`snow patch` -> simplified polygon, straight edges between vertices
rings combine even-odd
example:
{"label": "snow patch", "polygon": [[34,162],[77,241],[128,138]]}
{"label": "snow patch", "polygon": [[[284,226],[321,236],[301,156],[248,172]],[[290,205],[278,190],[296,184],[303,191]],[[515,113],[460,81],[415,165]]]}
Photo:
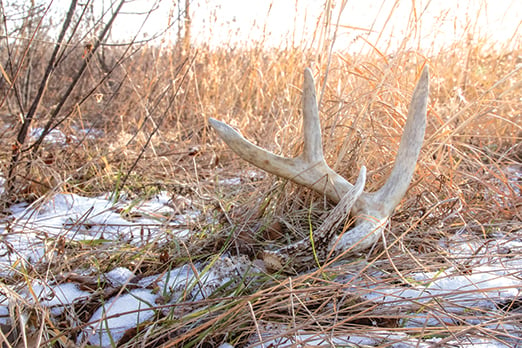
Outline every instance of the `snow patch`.
{"label": "snow patch", "polygon": [[45,284],[40,281],[36,281],[32,284],[31,289],[24,289],[25,297],[31,302],[37,302],[42,305],[51,309],[51,313],[56,316],[61,315],[66,308],[78,300],[87,298],[91,295],[90,293],[79,289],[77,284],[71,283],[65,283],[57,285],[53,285]]}
{"label": "snow patch", "polygon": [[114,269],[105,274],[105,277],[110,284],[114,287],[122,286],[126,284],[134,277],[134,273],[128,269],[123,267],[118,267]]}
{"label": "snow patch", "polygon": [[129,293],[113,298],[96,310],[88,322],[92,323],[80,334],[78,344],[87,340],[89,344],[98,345],[102,347],[110,347],[121,339],[127,330],[136,327],[140,324],[150,319],[154,314],[153,307],[158,296],[146,289],[135,289]]}
{"label": "snow patch", "polygon": [[[66,145],[72,142],[76,142],[79,140],[73,135],[67,135],[58,129],[53,129],[44,137],[44,142],[52,144],[57,144]],[[42,135],[44,131],[44,128],[39,127],[33,129],[30,133],[30,137],[34,140],[39,139]]]}
{"label": "snow patch", "polygon": [[16,263],[28,264],[49,261],[54,255],[48,255],[46,243],[49,239],[55,240],[75,241],[96,240],[101,242],[120,241],[135,245],[143,245],[158,239],[177,238],[185,238],[190,236],[190,231],[187,227],[200,218],[201,212],[194,210],[178,209],[172,206],[172,198],[165,191],[160,193],[148,201],[137,203],[125,201],[113,202],[110,194],[98,197],[84,197],[74,194],[58,193],[45,202],[36,202],[30,205],[24,204],[18,204],[11,207],[12,216],[9,225],[9,233],[7,233],[4,226],[0,225],[0,232],[4,242],[0,244],[0,275],[8,275],[11,271],[10,266]]}

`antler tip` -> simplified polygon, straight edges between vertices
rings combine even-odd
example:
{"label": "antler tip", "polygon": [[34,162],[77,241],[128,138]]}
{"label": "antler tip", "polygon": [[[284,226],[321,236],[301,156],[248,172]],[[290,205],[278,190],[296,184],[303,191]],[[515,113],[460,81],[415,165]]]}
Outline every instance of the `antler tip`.
{"label": "antler tip", "polygon": [[429,80],[429,65],[427,64],[425,64],[422,70],[420,79],[423,80]]}
{"label": "antler tip", "polygon": [[208,121],[211,126],[219,133],[221,133],[225,131],[229,126],[223,122],[217,120],[213,118],[209,118]]}
{"label": "antler tip", "polygon": [[313,74],[311,69],[307,67],[304,71],[304,77],[305,85],[314,85],[314,81]]}
{"label": "antler tip", "polygon": [[209,118],[208,120],[209,122],[213,127],[219,124],[220,122],[221,124],[221,122],[213,118]]}
{"label": "antler tip", "polygon": [[233,140],[237,138],[237,135],[241,136],[234,130],[234,129],[225,123],[217,120],[213,118],[209,118],[208,121],[209,123],[212,127],[224,141],[228,144]]}

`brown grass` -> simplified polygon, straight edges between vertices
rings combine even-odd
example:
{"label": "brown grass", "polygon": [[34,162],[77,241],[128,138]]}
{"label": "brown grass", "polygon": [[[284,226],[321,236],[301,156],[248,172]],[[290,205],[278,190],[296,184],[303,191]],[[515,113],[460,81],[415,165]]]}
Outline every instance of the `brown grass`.
{"label": "brown grass", "polygon": [[[328,51],[292,49],[212,49],[200,47],[185,51],[144,45],[130,55],[117,48],[105,48],[106,63],[118,62],[109,78],[103,81],[104,67],[95,59],[63,113],[72,115],[57,127],[68,136],[62,144],[45,143],[37,153],[24,156],[15,191],[3,196],[4,202],[29,201],[57,191],[94,195],[110,191],[123,191],[144,199],[160,190],[188,193],[207,214],[221,217],[218,231],[215,226],[195,225],[192,229],[209,234],[209,239],[199,238],[184,249],[173,243],[136,250],[111,251],[98,266],[100,274],[115,266],[127,266],[143,276],[157,273],[190,260],[209,259],[209,255],[240,250],[254,257],[260,245],[288,242],[305,234],[311,205],[315,224],[329,205],[308,191],[267,175],[250,181],[247,171],[256,169],[241,161],[218,139],[206,121],[212,116],[236,127],[249,139],[274,152],[288,156],[296,154],[301,146],[300,107],[302,70],[316,60],[313,68],[322,102],[320,107],[327,163],[352,182],[362,164],[369,169],[366,190],[373,191],[383,183],[393,164],[413,87],[424,64],[430,65],[431,81],[426,138],[411,188],[392,218],[384,243],[339,269],[335,267],[289,278],[279,275],[265,276],[244,287],[200,302],[178,304],[174,314],[147,324],[154,327],[150,336],[136,331],[127,347],[146,342],[148,347],[161,346],[217,345],[225,341],[244,346],[270,322],[287,326],[286,335],[299,331],[376,336],[383,330],[419,337],[456,338],[470,334],[480,338],[498,334],[481,324],[474,328],[457,317],[463,326],[406,329],[399,323],[409,311],[419,310],[412,301],[412,308],[393,311],[346,293],[350,285],[363,292],[363,285],[332,281],[334,274],[352,274],[372,285],[406,282],[409,275],[421,271],[437,271],[458,263],[439,244],[457,233],[486,240],[496,232],[519,237],[521,220],[522,104],[522,49],[495,52],[484,42],[464,42],[432,56],[405,50],[388,57],[376,51],[361,57],[335,52],[329,61],[315,59]],[[4,83],[0,125],[0,155],[2,170],[7,170],[19,121],[15,97]],[[60,65],[49,86],[34,127],[42,125],[65,88],[63,84],[82,58],[83,45],[68,47],[71,64]],[[46,275],[37,268],[27,272],[36,278],[44,278],[92,265],[108,252],[95,247],[69,247],[69,264],[46,265]],[[34,324],[46,326],[50,337],[62,337],[61,347],[78,332],[62,323],[53,323],[45,309],[34,309]],[[42,73],[36,62],[49,55],[50,48],[43,43],[33,43],[33,66],[21,65],[21,74],[34,74],[35,81]],[[274,242],[258,226],[272,226],[277,221],[286,236]],[[226,187],[217,184],[218,179],[242,177],[242,186]],[[507,310],[497,321],[520,321],[520,314]],[[207,314],[189,315],[193,309],[207,309]],[[86,97],[87,91],[100,82],[93,94]],[[24,277],[4,281],[14,285]],[[375,269],[389,276],[374,277]],[[84,136],[90,130],[95,137]],[[238,239],[226,240],[230,234]]]}

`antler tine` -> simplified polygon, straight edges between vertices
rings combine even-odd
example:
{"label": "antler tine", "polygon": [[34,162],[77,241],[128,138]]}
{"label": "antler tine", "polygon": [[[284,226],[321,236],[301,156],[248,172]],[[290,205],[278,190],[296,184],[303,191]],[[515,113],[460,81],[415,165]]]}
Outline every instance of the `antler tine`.
{"label": "antler tine", "polygon": [[384,216],[389,216],[400,202],[407,190],[413,176],[418,158],[423,142],[426,125],[427,104],[429,91],[429,72],[427,64],[423,69],[419,80],[412,95],[407,117],[393,169],[383,187],[373,194],[368,194],[368,206],[377,205],[381,207],[381,211]]}
{"label": "antler tine", "polygon": [[425,133],[426,123],[427,104],[429,91],[429,70],[427,64],[423,69],[419,80],[413,93],[407,117],[393,169],[385,183],[379,190],[373,193],[364,192],[354,206],[351,213],[357,217],[356,224],[350,231],[331,241],[330,245],[335,248],[335,253],[339,254],[348,249],[355,251],[363,250],[374,244],[380,236],[385,226],[386,221],[405,194],[411,181],[422,145]]}
{"label": "antler tine", "polygon": [[280,175],[284,177],[293,176],[292,164],[293,164],[291,160],[274,154],[266,150],[261,148],[245,139],[242,135],[226,124],[213,118],[209,118],[210,125],[215,129],[218,134],[233,151],[245,160],[275,175]]}
{"label": "antler tine", "polygon": [[302,106],[303,110],[303,127],[304,147],[302,156],[304,160],[313,163],[322,161],[324,162],[321,131],[318,108],[316,98],[315,85],[312,73],[310,69],[306,68],[304,72],[303,93],[303,100]]}

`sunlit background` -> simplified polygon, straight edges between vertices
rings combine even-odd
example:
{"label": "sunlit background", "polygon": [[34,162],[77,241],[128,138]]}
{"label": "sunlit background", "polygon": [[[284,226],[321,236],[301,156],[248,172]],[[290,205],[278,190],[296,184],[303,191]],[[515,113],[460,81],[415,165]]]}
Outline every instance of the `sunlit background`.
{"label": "sunlit background", "polygon": [[[408,1],[386,0],[353,1],[295,0],[266,0],[254,1],[232,0],[196,0],[189,2],[192,42],[197,45],[204,43],[212,47],[222,45],[235,47],[262,43],[266,47],[306,46],[318,44],[318,37],[322,30],[329,30],[331,39],[335,38],[334,49],[356,53],[364,53],[373,49],[389,54],[401,47],[435,53],[455,42],[466,40],[487,41],[503,49],[520,44],[522,2],[517,0],[476,0],[466,1],[420,0]],[[185,1],[163,1],[153,5],[148,1],[139,0],[124,5],[125,15],[121,16],[113,29],[112,38],[120,40],[134,36],[145,16],[139,14],[154,9],[138,36],[152,37],[172,25],[166,32],[168,41],[175,42],[179,26],[185,18]],[[333,18],[324,18],[324,13],[331,13]],[[329,5],[334,11],[324,11]],[[101,9],[101,0],[97,5]]]}

